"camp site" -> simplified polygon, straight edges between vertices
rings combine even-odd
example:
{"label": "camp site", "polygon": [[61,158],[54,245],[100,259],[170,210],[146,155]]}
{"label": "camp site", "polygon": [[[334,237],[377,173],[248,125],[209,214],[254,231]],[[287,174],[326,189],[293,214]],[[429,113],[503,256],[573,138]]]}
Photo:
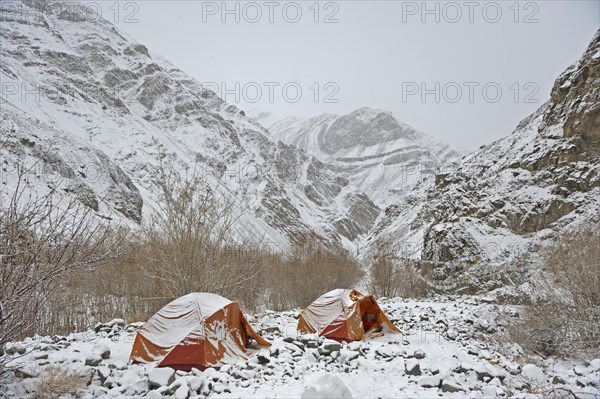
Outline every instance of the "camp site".
{"label": "camp site", "polygon": [[441,0],[262,0],[0,0],[0,399],[234,399],[389,399],[600,399],[600,0],[445,1]]}

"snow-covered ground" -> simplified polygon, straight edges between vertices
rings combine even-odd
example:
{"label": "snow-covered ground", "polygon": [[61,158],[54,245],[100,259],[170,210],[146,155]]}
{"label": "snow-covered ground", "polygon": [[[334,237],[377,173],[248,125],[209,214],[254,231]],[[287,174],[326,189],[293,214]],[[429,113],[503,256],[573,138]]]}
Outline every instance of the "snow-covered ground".
{"label": "snow-covered ground", "polygon": [[248,316],[254,327],[273,343],[273,347],[251,349],[249,359],[220,369],[194,370],[188,373],[156,368],[152,365],[128,365],[128,359],[138,324],[128,325],[119,320],[96,326],[95,330],[70,335],[66,337],[36,337],[7,345],[7,355],[11,360],[9,365],[18,366],[17,376],[2,382],[4,389],[0,394],[10,397],[27,397],[32,394],[45,367],[58,364],[89,375],[90,385],[77,393],[77,398],[106,397],[128,398],[169,396],[178,398],[213,397],[225,398],[242,397],[260,398],[319,397],[335,398],[344,397],[362,398],[368,397],[423,398],[445,397],[460,398],[516,397],[521,398],[565,397],[570,398],[600,398],[600,359],[559,360],[525,355],[519,346],[502,339],[507,322],[519,315],[519,306],[495,304],[491,297],[439,297],[420,301],[397,298],[380,300],[382,307],[403,333],[371,337],[365,341],[340,344],[311,336],[298,336],[295,330],[299,310]]}

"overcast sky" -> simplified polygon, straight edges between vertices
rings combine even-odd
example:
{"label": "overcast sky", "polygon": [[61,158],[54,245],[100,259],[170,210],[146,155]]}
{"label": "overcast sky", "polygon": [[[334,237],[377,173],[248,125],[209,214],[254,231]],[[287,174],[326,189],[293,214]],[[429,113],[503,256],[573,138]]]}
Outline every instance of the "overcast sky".
{"label": "overcast sky", "polygon": [[112,10],[105,9],[104,16],[117,21],[120,28],[217,92],[228,101],[246,110],[258,108],[280,116],[313,116],[323,113],[348,113],[363,106],[391,111],[397,118],[459,149],[474,149],[511,133],[518,122],[547,100],[554,80],[566,67],[578,59],[600,25],[599,1],[570,1],[427,2],[395,1],[275,2],[249,2],[155,1],[122,2]]}

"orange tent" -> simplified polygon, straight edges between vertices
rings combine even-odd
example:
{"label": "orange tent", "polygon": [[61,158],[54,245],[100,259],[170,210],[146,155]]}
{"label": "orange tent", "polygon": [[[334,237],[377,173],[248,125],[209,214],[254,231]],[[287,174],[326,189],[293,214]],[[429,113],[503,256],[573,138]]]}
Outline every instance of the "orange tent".
{"label": "orange tent", "polygon": [[132,363],[158,362],[158,366],[165,366],[188,371],[193,367],[203,370],[209,367],[216,367],[246,359],[246,347],[252,338],[262,345],[269,346],[271,345],[257,334],[251,327],[241,311],[238,303],[214,294],[206,293],[191,293],[175,300],[165,306],[149,319],[137,333],[130,357]]}
{"label": "orange tent", "polygon": [[361,340],[367,331],[381,328],[385,331],[391,331],[400,332],[398,328],[391,322],[383,312],[372,295],[366,296],[357,290],[337,289],[324,294],[303,310],[298,322],[298,330],[304,334],[317,333],[322,336],[339,341]]}

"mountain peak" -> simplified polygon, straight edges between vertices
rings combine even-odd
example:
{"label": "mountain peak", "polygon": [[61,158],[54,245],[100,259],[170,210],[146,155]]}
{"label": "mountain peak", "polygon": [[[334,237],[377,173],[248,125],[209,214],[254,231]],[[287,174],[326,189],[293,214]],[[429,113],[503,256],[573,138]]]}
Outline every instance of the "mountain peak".
{"label": "mountain peak", "polygon": [[349,114],[364,121],[369,121],[374,119],[383,114],[391,116],[391,112],[386,111],[379,109],[375,109],[365,106],[364,106],[357,109]]}

